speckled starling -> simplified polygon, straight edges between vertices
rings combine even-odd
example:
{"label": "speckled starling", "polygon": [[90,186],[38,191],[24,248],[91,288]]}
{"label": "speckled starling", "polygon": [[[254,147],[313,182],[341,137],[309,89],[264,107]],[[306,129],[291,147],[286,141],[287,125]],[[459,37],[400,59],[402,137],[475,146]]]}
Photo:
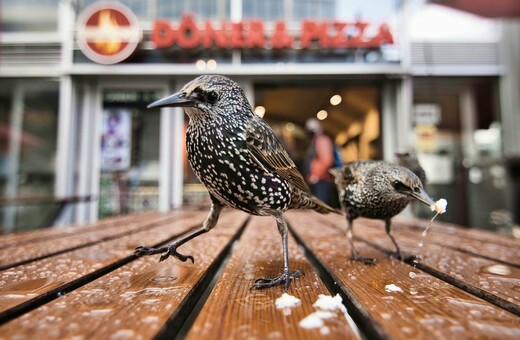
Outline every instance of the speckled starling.
{"label": "speckled starling", "polygon": [[405,167],[409,169],[417,176],[418,176],[422,183],[424,188],[426,187],[427,179],[425,171],[419,162],[416,153],[412,150],[400,150],[394,153],[396,157],[396,163],[401,166]]}
{"label": "speckled starling", "polygon": [[340,212],[330,207],[313,196],[294,163],[270,127],[254,113],[243,91],[237,83],[223,76],[213,75],[202,75],[187,84],[177,93],[153,103],[148,107],[183,107],[189,118],[188,128],[186,134],[186,145],[189,163],[196,175],[208,190],[212,203],[210,212],[201,229],[165,247],[156,248],[138,247],[135,253],[139,255],[149,255],[163,253],[160,262],[173,255],[183,261],[194,257],[179,254],[176,249],[189,240],[212,229],[216,224],[222,208],[228,206],[254,215],[271,216],[275,218],[282,240],[284,263],[283,273],[275,278],[259,278],[251,288],[260,289],[282,284],[288,289],[291,279],[299,276],[301,271],[289,272],[287,243],[288,227],[281,213],[289,209],[312,209],[321,213]]}
{"label": "speckled starling", "polygon": [[368,263],[374,263],[376,259],[361,257],[355,249],[353,241],[353,220],[360,216],[373,219],[383,219],[385,223],[385,229],[396,248],[395,256],[402,259],[400,249],[391,232],[391,218],[403,210],[409,202],[415,199],[429,206],[434,203],[430,197],[424,190],[420,180],[410,169],[382,161],[370,161],[366,160],[350,162],[340,168],[332,169],[331,172],[334,176],[342,207],[346,214],[347,224],[347,235],[351,249],[351,259],[358,260]]}

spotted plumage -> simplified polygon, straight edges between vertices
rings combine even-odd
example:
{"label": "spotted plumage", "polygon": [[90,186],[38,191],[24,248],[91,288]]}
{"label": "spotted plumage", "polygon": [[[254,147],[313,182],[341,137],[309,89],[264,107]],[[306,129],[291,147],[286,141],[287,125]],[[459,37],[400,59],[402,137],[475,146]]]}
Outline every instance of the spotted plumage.
{"label": "spotted plumage", "polygon": [[353,259],[363,261],[367,263],[373,263],[374,259],[365,258],[358,255],[353,243],[352,227],[354,218],[362,217],[385,220],[386,225],[386,231],[397,249],[396,256],[401,257],[399,246],[391,234],[391,218],[401,212],[412,200],[416,199],[428,205],[434,204],[432,200],[424,190],[421,180],[409,169],[382,161],[354,161],[346,164],[341,168],[331,170],[337,186],[341,204],[347,219],[347,236],[350,242]]}
{"label": "spotted plumage", "polygon": [[312,195],[302,176],[270,127],[254,113],[243,91],[237,83],[223,76],[205,75],[197,78],[184,86],[178,93],[160,100],[150,105],[152,107],[177,106],[184,107],[189,120],[186,136],[186,146],[190,165],[199,179],[207,188],[212,200],[212,207],[202,229],[167,247],[157,248],[140,247],[135,251],[139,255],[164,253],[161,260],[173,255],[184,261],[192,257],[179,254],[175,249],[190,239],[210,230],[217,222],[220,211],[224,205],[252,214],[275,217],[279,231],[282,235],[284,259],[284,273],[275,279],[261,279],[251,288],[264,288],[283,283],[288,290],[290,278],[297,277],[299,272],[290,273],[288,266],[287,243],[287,226],[281,213],[289,209],[311,209],[322,213],[339,212],[322,202]]}

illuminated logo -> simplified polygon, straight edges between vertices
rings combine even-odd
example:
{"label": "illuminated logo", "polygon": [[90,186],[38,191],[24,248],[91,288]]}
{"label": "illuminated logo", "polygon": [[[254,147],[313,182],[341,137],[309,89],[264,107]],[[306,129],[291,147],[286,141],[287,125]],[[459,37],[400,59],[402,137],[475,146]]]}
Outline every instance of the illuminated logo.
{"label": "illuminated logo", "polygon": [[122,61],[129,57],[135,50],[142,38],[142,33],[137,18],[129,8],[122,4],[117,2],[110,2],[101,1],[92,4],[84,9],[78,18],[76,39],[81,51],[91,60],[101,64],[114,64]]}

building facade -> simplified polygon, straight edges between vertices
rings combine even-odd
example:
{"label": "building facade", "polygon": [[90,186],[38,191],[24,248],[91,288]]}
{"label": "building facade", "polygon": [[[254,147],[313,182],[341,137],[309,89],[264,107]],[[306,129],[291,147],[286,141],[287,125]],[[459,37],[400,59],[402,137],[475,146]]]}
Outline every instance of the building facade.
{"label": "building facade", "polygon": [[[9,197],[49,195],[58,197],[91,196],[96,199],[76,204],[64,212],[60,223],[84,223],[115,214],[154,209],[165,210],[206,200],[205,192],[187,166],[184,146],[185,118],[179,109],[146,110],[147,103],[173,92],[197,75],[209,73],[225,74],[240,83],[256,112],[273,126],[298,164],[305,155],[306,139],[303,128],[305,121],[319,113],[323,126],[341,148],[344,161],[369,158],[393,160],[394,150],[415,149],[428,174],[431,195],[448,199],[450,206],[444,220],[480,227],[499,228],[518,213],[514,210],[515,194],[509,189],[515,178],[509,157],[520,155],[518,85],[518,23],[485,19],[419,1],[252,0],[146,1],[97,2],[88,0],[7,0],[0,3],[2,28],[0,58],[0,112],[2,196]],[[48,207],[35,205],[2,208],[2,224],[5,231],[26,227]]]}

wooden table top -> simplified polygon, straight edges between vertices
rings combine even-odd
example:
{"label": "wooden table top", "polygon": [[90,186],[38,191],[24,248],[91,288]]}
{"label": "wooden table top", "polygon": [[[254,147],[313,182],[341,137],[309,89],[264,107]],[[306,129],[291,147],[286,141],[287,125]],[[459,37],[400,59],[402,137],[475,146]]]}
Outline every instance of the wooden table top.
{"label": "wooden table top", "polygon": [[[276,309],[275,301],[285,293],[282,286],[257,291],[248,289],[257,277],[272,277],[281,273],[283,264],[281,242],[274,219],[267,217],[251,217],[241,212],[225,209],[213,230],[184,244],[178,251],[194,256],[195,264],[171,258],[159,263],[158,256],[136,257],[132,253],[136,245],[163,245],[200,226],[208,211],[187,208],[167,213],[154,212],[110,218],[90,225],[41,230],[0,236],[0,339],[91,339],[173,339],[308,339],[407,338],[520,339],[520,240],[493,233],[434,222],[426,238],[420,235],[428,221],[394,218],[394,236],[406,255],[420,255],[420,261],[399,261],[388,256],[394,249],[381,220],[358,219],[355,223],[356,248],[363,255],[377,258],[376,264],[369,265],[349,260],[350,249],[345,234],[345,217],[305,211],[291,211],[284,214],[290,226],[289,263],[292,270],[302,269],[305,274],[292,282],[288,293],[302,301],[298,306]],[[327,312],[314,305],[321,295],[341,298],[345,308]]]}

